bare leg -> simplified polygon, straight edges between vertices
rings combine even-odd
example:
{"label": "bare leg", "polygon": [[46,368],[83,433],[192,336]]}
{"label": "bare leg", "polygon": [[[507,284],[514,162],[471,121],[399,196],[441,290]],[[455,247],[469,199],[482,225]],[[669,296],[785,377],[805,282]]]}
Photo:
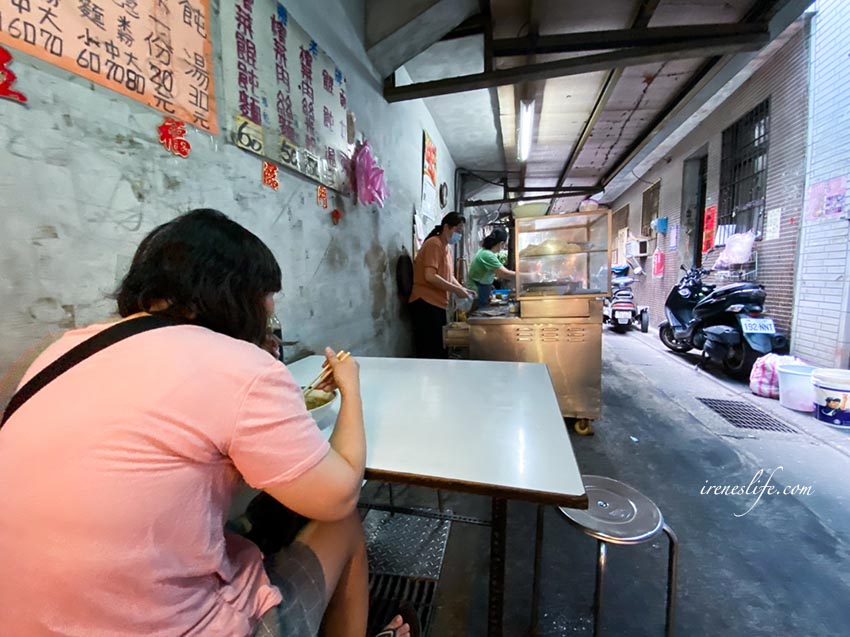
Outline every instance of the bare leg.
{"label": "bare leg", "polygon": [[343,637],[363,637],[366,631],[368,608],[368,571],[364,536],[358,512],[355,510],[347,517],[335,522],[308,522],[294,540],[309,547],[317,557],[321,565],[325,581],[325,598],[329,600],[323,622],[323,633]]}
{"label": "bare leg", "polygon": [[[336,522],[323,522],[311,521],[300,531],[295,540],[309,547],[318,558],[324,575],[326,597],[329,601],[322,624],[321,634],[333,637],[364,637],[367,628],[368,608],[368,568],[364,533],[359,515],[355,509],[348,517]],[[401,617],[396,617],[391,623],[392,628],[402,627],[396,635],[404,637],[410,633],[406,624],[402,626]]]}

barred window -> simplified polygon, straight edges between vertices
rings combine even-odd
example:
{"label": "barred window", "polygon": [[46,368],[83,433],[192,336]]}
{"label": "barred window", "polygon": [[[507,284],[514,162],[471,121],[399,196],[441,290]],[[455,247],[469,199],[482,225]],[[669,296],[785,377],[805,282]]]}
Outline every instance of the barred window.
{"label": "barred window", "polygon": [[719,205],[718,214],[717,243],[724,244],[729,235],[753,229],[760,238],[763,231],[765,212],[765,200],[770,119],[770,102],[768,98],[722,132],[722,144]]}

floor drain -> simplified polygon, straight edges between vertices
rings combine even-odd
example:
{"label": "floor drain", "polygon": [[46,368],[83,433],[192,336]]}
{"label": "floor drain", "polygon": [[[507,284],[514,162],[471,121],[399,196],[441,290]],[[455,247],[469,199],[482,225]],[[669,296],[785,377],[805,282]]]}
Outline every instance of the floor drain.
{"label": "floor drain", "polygon": [[738,428],[797,434],[797,430],[781,422],[747,402],[731,400],[725,400],[699,397],[698,400],[721,416],[731,424]]}
{"label": "floor drain", "polygon": [[399,603],[404,600],[409,602],[416,609],[422,629],[422,634],[427,635],[434,608],[437,582],[433,580],[399,575],[391,575],[372,573],[369,578],[370,605],[369,614],[369,626],[367,634],[372,635],[377,634],[397,613]]}

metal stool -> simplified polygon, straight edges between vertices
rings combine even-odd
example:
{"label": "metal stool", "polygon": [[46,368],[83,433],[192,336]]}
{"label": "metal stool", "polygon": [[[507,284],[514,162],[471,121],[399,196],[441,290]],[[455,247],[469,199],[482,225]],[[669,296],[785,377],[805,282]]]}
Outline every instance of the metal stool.
{"label": "metal stool", "polygon": [[677,537],[671,528],[665,523],[660,510],[651,500],[630,486],[611,478],[583,474],[582,478],[589,501],[588,511],[565,508],[559,509],[569,522],[598,541],[598,548],[593,610],[594,637],[599,634],[603,589],[603,583],[607,558],[607,543],[626,545],[640,544],[651,540],[663,532],[668,536],[669,544],[665,636],[673,636],[674,610],[677,579]]}

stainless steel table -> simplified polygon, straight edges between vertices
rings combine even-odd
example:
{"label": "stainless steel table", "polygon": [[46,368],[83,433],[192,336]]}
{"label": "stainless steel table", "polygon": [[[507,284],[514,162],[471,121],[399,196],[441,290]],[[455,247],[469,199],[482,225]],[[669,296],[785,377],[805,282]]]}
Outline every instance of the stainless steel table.
{"label": "stainless steel table", "polygon": [[[501,636],[505,557],[506,509],[508,499],[573,508],[587,508],[588,503],[580,473],[546,365],[532,363],[359,357],[367,443],[366,478],[492,496],[489,635]],[[324,357],[311,356],[288,366],[298,382],[308,384],[318,373]],[[320,424],[329,436],[336,413],[331,412]]]}

